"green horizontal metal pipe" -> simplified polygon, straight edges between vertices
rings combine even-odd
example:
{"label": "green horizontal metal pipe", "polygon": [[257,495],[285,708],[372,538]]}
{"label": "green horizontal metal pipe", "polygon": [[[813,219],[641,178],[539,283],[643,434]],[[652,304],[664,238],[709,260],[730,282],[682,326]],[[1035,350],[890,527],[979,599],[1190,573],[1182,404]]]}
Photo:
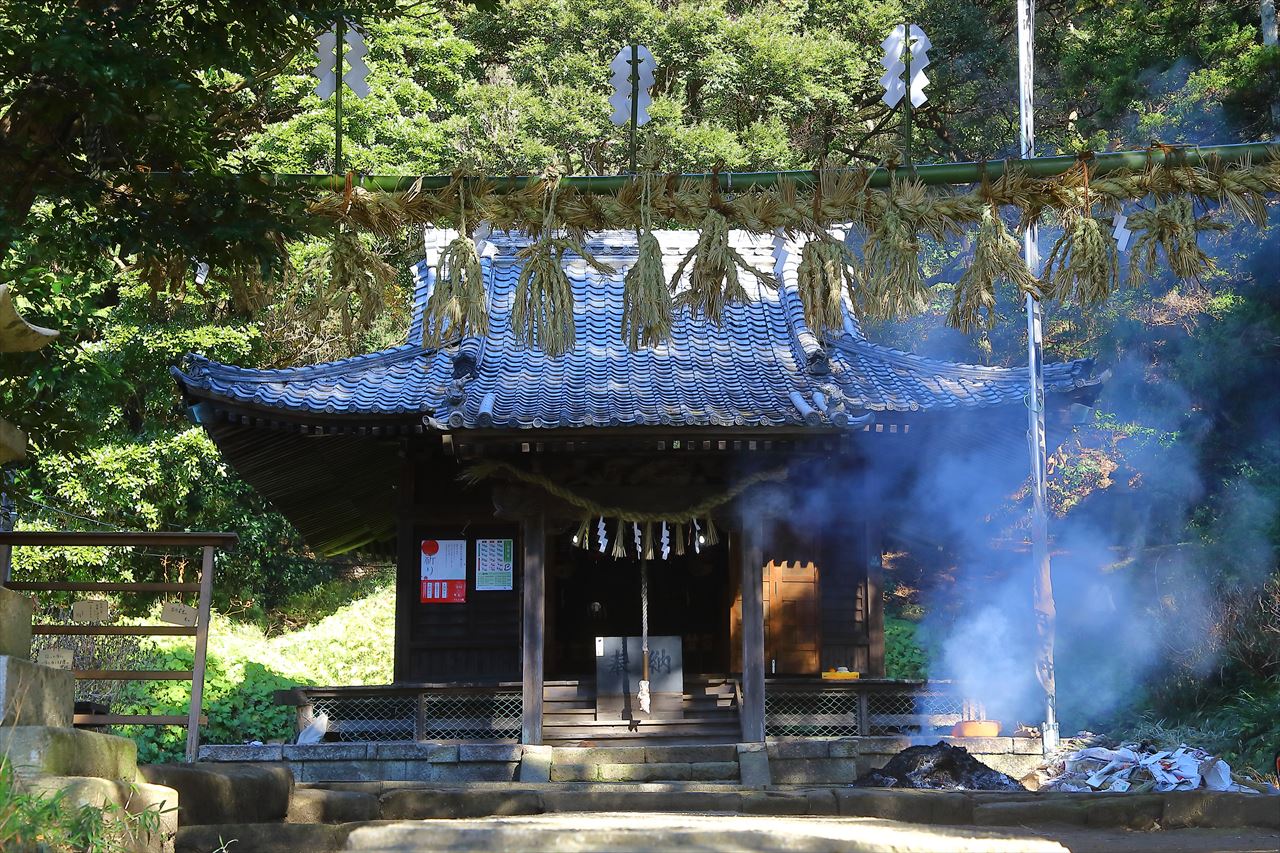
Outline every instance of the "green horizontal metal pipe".
{"label": "green horizontal metal pipe", "polygon": [[[1095,177],[1121,170],[1141,170],[1152,165],[1189,166],[1238,163],[1248,160],[1260,161],[1270,156],[1280,156],[1280,146],[1271,142],[1097,153],[1089,158],[1090,174]],[[984,175],[994,179],[1014,168],[1038,177],[1062,175],[1082,160],[1076,155],[1061,156],[923,165],[914,167],[914,176],[926,185],[965,185],[978,182]],[[721,191],[774,186],[783,179],[811,185],[815,172],[797,171],[732,173],[722,171],[716,175]],[[424,189],[440,189],[451,182],[452,176],[367,176],[355,175],[352,183],[369,190],[393,191],[407,190],[418,181]],[[615,192],[632,180],[630,175],[611,176],[566,176],[561,183],[584,192],[606,194]],[[266,179],[279,186],[302,186],[339,191],[345,188],[347,179],[345,175],[270,175]],[[538,176],[488,177],[499,192],[517,190],[539,180]],[[881,167],[871,173],[870,187],[884,187],[889,185],[895,170]],[[711,180],[712,173],[681,174],[682,179]]]}

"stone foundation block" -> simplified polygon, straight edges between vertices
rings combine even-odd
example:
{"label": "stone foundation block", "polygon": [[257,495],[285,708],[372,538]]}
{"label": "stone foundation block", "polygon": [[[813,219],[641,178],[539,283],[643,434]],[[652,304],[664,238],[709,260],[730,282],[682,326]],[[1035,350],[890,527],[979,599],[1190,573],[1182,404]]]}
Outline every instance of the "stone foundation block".
{"label": "stone foundation block", "polygon": [[786,759],[770,760],[769,764],[773,785],[783,784],[799,785],[808,784],[849,784],[857,779],[857,763],[855,759]]}
{"label": "stone foundation block", "polygon": [[518,772],[518,781],[530,783],[545,783],[550,781],[552,753],[550,747],[532,747],[526,746],[523,751]]}
{"label": "stone foundation block", "polygon": [[1272,795],[1257,795],[1223,792],[1196,791],[1192,792],[1171,792],[1164,795],[1164,806],[1161,824],[1167,828],[1199,827],[1232,828],[1249,826],[1273,828],[1280,828],[1280,797]]}
{"label": "stone foundation block", "polygon": [[688,746],[676,745],[644,747],[645,761],[651,763],[698,763],[731,762],[736,760],[737,750],[734,744],[724,744],[720,745],[692,745]]}
{"label": "stone foundation block", "polygon": [[829,746],[827,740],[813,739],[801,739],[792,741],[770,741],[767,745],[767,752],[770,759],[800,759],[829,758]]}
{"label": "stone foundation block", "polygon": [[557,762],[550,765],[550,782],[573,782],[598,781],[600,764],[561,763]]}
{"label": "stone foundation block", "polygon": [[217,762],[235,762],[239,763],[264,761],[277,762],[284,760],[283,746],[279,744],[267,744],[262,746],[240,745],[204,745],[200,747],[198,757],[200,761]]}
{"label": "stone foundation block", "polygon": [[1088,804],[1086,822],[1090,827],[1119,827],[1138,830],[1149,830],[1155,828],[1163,816],[1164,804],[1163,796],[1156,794],[1144,795],[1126,794],[1098,795],[1098,799]]}
{"label": "stone foundation block", "polygon": [[292,766],[299,781],[312,782],[357,782],[391,780],[405,780],[409,777],[407,767],[411,762],[395,761],[357,760],[355,761],[310,761],[293,763]]}
{"label": "stone foundation block", "polygon": [[377,820],[380,816],[380,805],[378,797],[374,794],[333,790],[298,788],[293,791],[285,822],[296,824],[327,824]]}
{"label": "stone foundation block", "polygon": [[32,630],[31,630],[33,610],[30,598],[16,591],[0,586],[0,655],[9,656],[29,660],[31,652]]}
{"label": "stone foundation block", "polygon": [[645,747],[555,747],[553,753],[553,764],[604,764],[643,763],[645,759]]}
{"label": "stone foundation block", "polygon": [[993,769],[1006,774],[1017,780],[1022,778],[1040,766],[1042,759],[1039,754],[1032,755],[1026,754],[1021,755],[1012,753],[996,754],[973,753],[975,758]]}
{"label": "stone foundation block", "polygon": [[61,795],[67,802],[76,806],[87,805],[99,808],[111,804],[135,815],[151,809],[159,816],[159,827],[157,832],[126,839],[128,849],[153,853],[171,853],[174,848],[174,838],[178,828],[179,794],[174,789],[158,785],[88,777],[40,776],[24,781],[23,789],[46,796]]}
{"label": "stone foundation block", "polygon": [[1013,737],[1012,740],[1014,754],[1043,756],[1043,743],[1040,738],[1018,737]]}
{"label": "stone foundation block", "polygon": [[931,745],[941,742],[957,747],[965,748],[972,755],[983,755],[1008,754],[1014,751],[1013,737],[925,737],[917,741]]}
{"label": "stone foundation block", "polygon": [[461,744],[458,748],[458,760],[462,762],[517,762],[521,760],[523,749],[520,744]]}
{"label": "stone foundation block", "polygon": [[[597,766],[597,780],[603,782],[646,782],[669,781],[688,781],[691,777],[691,765],[684,763],[646,763],[644,764],[602,764]],[[553,765],[553,775],[556,768]]]}
{"label": "stone foundation block", "polygon": [[973,805],[963,793],[905,790],[900,791],[870,788],[843,788],[833,790],[839,815],[843,817],[869,817],[909,823],[957,825],[967,824],[975,819]]}
{"label": "stone foundation block", "polygon": [[526,790],[480,790],[458,791],[423,789],[400,789],[388,792],[381,797],[381,815],[383,819],[395,820],[451,819],[480,817],[540,814],[544,810],[538,792]]}
{"label": "stone foundation block", "polygon": [[859,755],[859,750],[857,742],[851,739],[830,740],[828,753],[831,758],[857,758]]}
{"label": "stone foundation block", "polygon": [[736,744],[736,749],[739,754],[755,752],[766,752],[766,744],[762,742],[750,742],[748,743],[740,743]]}
{"label": "stone foundation block", "polygon": [[261,763],[251,764],[171,764],[145,765],[139,768],[140,775],[153,784],[165,785],[178,791],[179,799],[179,826],[234,823],[259,823],[283,821],[287,815],[295,779],[286,765]]}
{"label": "stone foundation block", "polygon": [[134,741],[116,736],[68,728],[37,726],[0,727],[0,755],[7,755],[19,775],[89,776],[133,782],[137,775],[137,748]]}
{"label": "stone foundation block", "polygon": [[74,702],[74,677],[72,672],[38,665],[23,657],[0,655],[0,726],[38,726],[67,727],[71,725]]}
{"label": "stone foundation block", "polygon": [[288,761],[358,761],[370,758],[370,744],[360,743],[317,743],[315,744],[290,744],[282,746],[282,758]]}
{"label": "stone foundation block", "polygon": [[1082,825],[1087,822],[1088,803],[1076,800],[1053,799],[1049,800],[1022,801],[1003,803],[996,802],[976,805],[973,810],[973,822],[977,825],[1004,826],[1019,825],[1063,824]]}
{"label": "stone foundation block", "polygon": [[805,792],[759,791],[745,791],[740,794],[740,808],[742,814],[751,815],[786,816],[807,815],[809,807],[808,799]]}
{"label": "stone foundation block", "polygon": [[835,816],[839,814],[838,805],[833,789],[812,789],[804,792],[808,806],[807,814],[818,816]]}
{"label": "stone foundation block", "polygon": [[511,782],[515,780],[519,767],[518,762],[468,762],[450,763],[419,761],[405,761],[405,774],[397,778],[402,780],[438,783],[501,782]]}
{"label": "stone foundation block", "polygon": [[764,788],[773,784],[768,756],[764,750],[748,752],[739,752],[740,781],[742,785],[749,788]]}
{"label": "stone foundation block", "polygon": [[221,851],[244,853],[297,853],[304,850],[308,853],[326,853],[342,850],[355,825],[317,824],[260,824],[209,825],[184,826],[179,829],[176,839],[176,853],[217,853]]}
{"label": "stone foundation block", "polygon": [[724,761],[698,762],[690,765],[690,779],[696,781],[739,781],[739,763],[735,760]]}

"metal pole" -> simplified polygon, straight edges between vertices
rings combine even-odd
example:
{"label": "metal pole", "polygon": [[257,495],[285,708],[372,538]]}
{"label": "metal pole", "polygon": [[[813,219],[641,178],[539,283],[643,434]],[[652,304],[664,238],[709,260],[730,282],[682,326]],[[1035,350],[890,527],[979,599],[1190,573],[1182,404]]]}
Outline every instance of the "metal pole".
{"label": "metal pole", "polygon": [[345,48],[346,22],[340,18],[335,26],[335,42],[336,60],[334,68],[335,84],[335,147],[334,170],[336,174],[343,175],[343,129],[342,125],[343,83],[343,72]]}
{"label": "metal pole", "polygon": [[912,113],[911,90],[911,69],[910,24],[908,20],[902,25],[904,32],[903,48],[904,76],[906,83],[906,91],[903,101],[903,154],[904,164],[910,172],[912,165]]}
{"label": "metal pole", "polygon": [[638,102],[640,92],[638,67],[640,61],[638,53],[638,45],[632,43],[630,50],[631,113],[630,118],[629,151],[630,172],[633,176],[637,171],[637,158]]}
{"label": "metal pole", "polygon": [[[1033,568],[1033,602],[1039,646],[1036,663],[1037,676],[1045,693],[1045,717],[1042,727],[1043,752],[1047,755],[1057,748],[1058,734],[1054,664],[1054,647],[1056,614],[1053,598],[1047,527],[1047,450],[1044,415],[1043,340],[1043,318],[1040,302],[1028,293],[1026,300],[1028,343],[1029,392],[1028,400],[1029,422],[1028,437],[1033,497],[1031,533]],[[1017,0],[1020,132],[1020,152],[1023,159],[1034,157],[1034,114],[1033,91],[1034,65],[1034,0]],[[1032,274],[1039,276],[1038,228],[1030,222],[1023,235],[1025,261]]]}

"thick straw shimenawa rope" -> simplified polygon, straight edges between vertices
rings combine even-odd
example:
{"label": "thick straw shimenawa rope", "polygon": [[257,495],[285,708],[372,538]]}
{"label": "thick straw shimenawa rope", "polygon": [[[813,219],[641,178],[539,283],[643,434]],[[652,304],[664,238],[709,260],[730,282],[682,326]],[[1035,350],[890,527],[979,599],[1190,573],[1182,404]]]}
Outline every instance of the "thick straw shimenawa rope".
{"label": "thick straw shimenawa rope", "polygon": [[[1218,228],[1208,219],[1189,215],[1195,204],[1258,224],[1267,222],[1267,206],[1280,189],[1280,154],[1261,161],[1209,166],[1156,165],[1144,170],[1118,171],[1090,181],[1085,164],[1062,175],[1042,178],[1011,170],[989,185],[964,193],[927,188],[913,181],[897,180],[886,190],[868,188],[856,169],[840,172],[831,186],[800,190],[788,182],[721,200],[717,184],[666,177],[664,190],[645,195],[645,181],[658,183],[653,176],[638,176],[614,195],[591,195],[550,179],[510,193],[498,193],[491,184],[475,177],[468,185],[468,214],[502,229],[527,231],[539,238],[525,253],[526,266],[512,318],[519,339],[558,353],[573,343],[572,296],[561,268],[567,253],[579,254],[581,239],[552,236],[562,229],[574,236],[593,230],[644,229],[645,216],[701,231],[696,248],[683,260],[678,275],[689,271],[691,287],[680,299],[696,312],[718,320],[726,304],[747,298],[737,276],[744,269],[769,285],[772,278],[744,260],[729,244],[729,230],[737,228],[758,234],[810,232],[813,223],[848,223],[862,233],[865,251],[853,310],[874,318],[916,314],[929,306],[919,263],[919,234],[942,240],[962,235],[966,228],[986,225],[988,243],[973,261],[990,266],[972,273],[951,318],[955,324],[972,325],[985,314],[990,275],[1005,265],[1007,242],[997,234],[990,210],[1014,209],[1023,224],[1037,221],[1046,212],[1057,214],[1066,229],[1049,254],[1042,285],[1045,297],[1090,303],[1106,298],[1118,285],[1118,255],[1106,218],[1126,204],[1156,198],[1156,208],[1133,215],[1128,225],[1136,234],[1132,264],[1151,273],[1161,252],[1175,275],[1192,280],[1208,271],[1191,234]],[[310,206],[310,213],[380,234],[452,220],[458,208],[456,187],[426,192],[418,186],[403,194],[352,190],[323,197]],[[656,299],[652,243],[640,247],[649,258],[632,281],[625,335],[641,345],[661,340],[663,307]],[[820,326],[830,321],[836,256],[831,248],[814,247],[801,296],[807,315]],[[466,271],[460,267],[459,286],[466,284]]]}

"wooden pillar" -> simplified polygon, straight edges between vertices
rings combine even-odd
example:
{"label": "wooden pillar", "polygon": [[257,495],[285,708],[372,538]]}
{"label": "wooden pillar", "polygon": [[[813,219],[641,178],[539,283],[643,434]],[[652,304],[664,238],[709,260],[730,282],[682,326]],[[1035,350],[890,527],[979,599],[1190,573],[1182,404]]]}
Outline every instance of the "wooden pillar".
{"label": "wooden pillar", "polygon": [[193,656],[193,675],[188,717],[186,751],[186,763],[194,763],[198,757],[199,745],[199,726],[202,714],[208,636],[214,568],[214,546],[204,545],[202,552],[202,564],[199,587],[197,634]]}
{"label": "wooden pillar", "polygon": [[522,518],[523,568],[522,591],[522,727],[521,742],[525,744],[540,744],[542,740],[545,630],[545,519],[541,513]]}
{"label": "wooden pillar", "polygon": [[743,701],[740,711],[743,742],[753,743],[765,741],[765,661],[763,593],[764,533],[759,519],[743,519],[741,526],[742,543],[738,550],[741,572],[741,586],[742,602],[741,614]]}
{"label": "wooden pillar", "polygon": [[865,527],[866,598],[868,641],[869,639],[868,662],[869,674],[873,677],[885,677],[884,579],[882,559],[883,551],[879,527],[874,523],[868,523]]}
{"label": "wooden pillar", "polygon": [[401,470],[397,498],[396,590],[393,650],[393,682],[411,681],[411,637],[413,612],[420,595],[419,583],[421,554],[420,543],[415,539],[416,466],[418,462],[412,445],[406,440],[400,447]]}

